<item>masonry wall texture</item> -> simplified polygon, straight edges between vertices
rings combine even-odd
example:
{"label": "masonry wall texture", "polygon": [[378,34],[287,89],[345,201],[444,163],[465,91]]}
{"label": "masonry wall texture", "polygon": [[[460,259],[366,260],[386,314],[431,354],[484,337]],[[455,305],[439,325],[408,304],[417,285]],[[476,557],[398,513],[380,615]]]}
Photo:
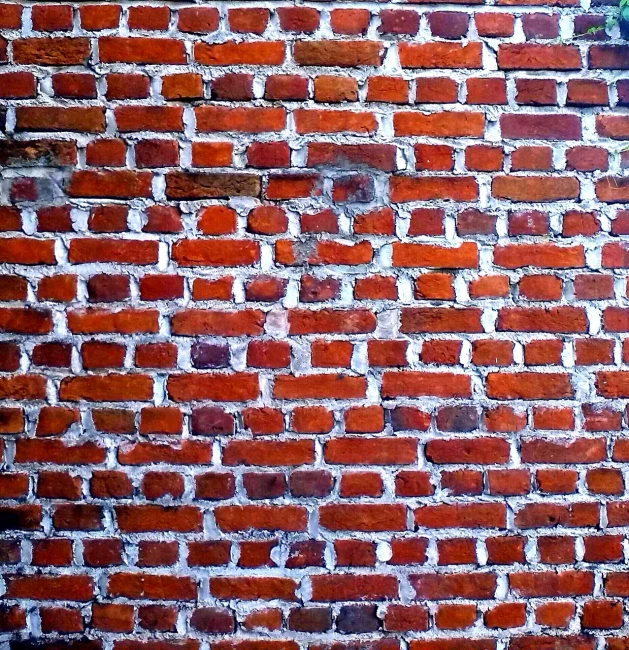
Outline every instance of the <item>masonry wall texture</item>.
{"label": "masonry wall texture", "polygon": [[126,2],[0,2],[0,264],[0,647],[21,650],[621,650],[629,649],[629,498],[627,490],[629,451],[629,175],[629,47],[613,32],[596,31],[612,8],[585,0],[472,0],[449,3],[332,1]]}

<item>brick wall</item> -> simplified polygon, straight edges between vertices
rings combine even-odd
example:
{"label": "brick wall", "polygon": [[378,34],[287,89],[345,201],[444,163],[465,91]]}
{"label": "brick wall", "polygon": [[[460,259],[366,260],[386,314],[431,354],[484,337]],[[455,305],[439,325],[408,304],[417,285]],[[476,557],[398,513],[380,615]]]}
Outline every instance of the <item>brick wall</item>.
{"label": "brick wall", "polygon": [[628,307],[629,163],[629,45],[596,29],[609,9],[587,0],[502,0],[451,4],[399,2],[148,2],[0,2],[0,263],[0,453],[0,645],[15,650],[349,650],[619,650],[629,648],[627,494],[629,366]]}

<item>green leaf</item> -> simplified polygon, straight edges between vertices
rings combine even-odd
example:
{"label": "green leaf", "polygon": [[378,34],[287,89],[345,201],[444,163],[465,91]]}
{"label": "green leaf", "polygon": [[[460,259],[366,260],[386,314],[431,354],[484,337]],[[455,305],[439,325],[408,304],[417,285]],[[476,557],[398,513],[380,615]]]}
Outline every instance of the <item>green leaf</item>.
{"label": "green leaf", "polygon": [[606,21],[605,26],[606,30],[612,30],[618,23],[618,16],[614,15],[609,15],[606,17]]}

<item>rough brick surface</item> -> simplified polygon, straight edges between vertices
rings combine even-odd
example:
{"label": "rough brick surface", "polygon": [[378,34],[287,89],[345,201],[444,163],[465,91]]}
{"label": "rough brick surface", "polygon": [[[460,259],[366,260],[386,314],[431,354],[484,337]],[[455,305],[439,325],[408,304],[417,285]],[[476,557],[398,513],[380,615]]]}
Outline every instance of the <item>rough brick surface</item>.
{"label": "rough brick surface", "polygon": [[596,32],[610,10],[608,0],[426,0],[73,1],[0,0],[0,560],[0,647],[12,650],[583,650],[629,649],[628,537],[629,387],[629,154],[629,47],[615,33]]}

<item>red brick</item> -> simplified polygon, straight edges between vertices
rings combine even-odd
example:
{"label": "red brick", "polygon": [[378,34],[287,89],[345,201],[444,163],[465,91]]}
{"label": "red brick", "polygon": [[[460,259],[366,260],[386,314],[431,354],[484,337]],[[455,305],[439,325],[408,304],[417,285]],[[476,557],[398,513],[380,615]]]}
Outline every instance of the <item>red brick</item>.
{"label": "red brick", "polygon": [[380,65],[383,54],[383,47],[381,43],[367,40],[357,41],[329,41],[321,40],[316,42],[308,41],[297,41],[294,46],[293,55],[297,64],[307,66],[328,66],[351,67],[369,65]]}
{"label": "red brick", "polygon": [[476,69],[481,67],[481,50],[480,43],[470,43],[466,45],[438,42],[420,44],[412,43],[401,43],[399,47],[399,54],[402,67],[407,68],[422,68],[426,69],[435,68],[461,68]]}
{"label": "red brick", "polygon": [[99,56],[102,63],[112,63],[116,62],[142,64],[180,64],[185,63],[184,43],[175,39],[169,39],[142,37],[128,38],[124,37],[108,36],[98,38]]}
{"label": "red brick", "polygon": [[37,5],[32,8],[31,18],[33,29],[37,31],[66,31],[72,28],[72,7],[64,5]]}
{"label": "red brick", "polygon": [[281,65],[285,58],[284,42],[279,41],[240,43],[228,42],[218,44],[196,43],[194,47],[194,57],[197,62],[206,65]]}
{"label": "red brick", "polygon": [[267,26],[269,19],[269,13],[268,9],[260,7],[254,7],[250,8],[234,8],[228,10],[228,20],[231,31],[238,33],[248,33],[259,34],[263,33]]}
{"label": "red brick", "polygon": [[177,13],[177,25],[179,30],[183,32],[206,33],[210,33],[217,30],[219,22],[219,11],[214,7],[207,7],[200,6],[196,7],[188,7],[179,9]]}
{"label": "red brick", "polygon": [[33,74],[29,72],[9,72],[0,74],[0,97],[7,99],[18,99],[31,98],[36,96],[36,80]]}

